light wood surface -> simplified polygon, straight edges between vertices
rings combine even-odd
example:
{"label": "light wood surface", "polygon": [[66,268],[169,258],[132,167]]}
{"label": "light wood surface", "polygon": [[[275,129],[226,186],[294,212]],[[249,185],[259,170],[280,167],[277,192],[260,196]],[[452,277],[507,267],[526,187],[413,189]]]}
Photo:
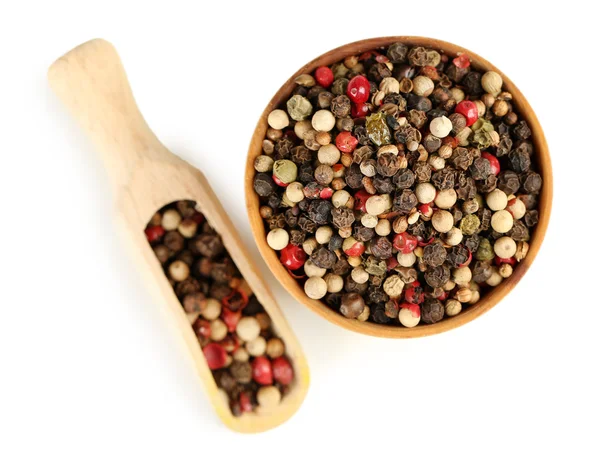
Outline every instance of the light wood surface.
{"label": "light wood surface", "polygon": [[[248,433],[264,431],[283,423],[298,409],[306,394],[309,383],[309,374],[306,360],[296,339],[264,281],[250,259],[234,227],[202,173],[172,153],[161,144],[145,122],[135,102],[120,60],[113,46],[104,40],[96,39],[79,46],[56,61],[50,68],[48,75],[50,85],[96,145],[114,185],[118,223],[126,234],[131,252],[139,260],[140,272],[147,277],[150,288],[161,302],[171,322],[180,333],[216,412],[226,425],[235,431]],[[210,223],[222,236],[224,244],[244,277],[272,319],[275,332],[284,340],[295,371],[295,378],[290,391],[275,410],[269,413],[257,411],[234,417],[230,411],[225,395],[219,390],[206,363],[203,353],[181,305],[145,237],[144,229],[151,216],[160,208],[176,200],[195,200]]]}
{"label": "light wood surface", "polygon": [[[539,251],[549,223],[553,191],[553,181],[550,154],[543,131],[533,110],[523,95],[507,76],[486,60],[466,49],[450,43],[430,38],[409,36],[397,36],[367,39],[339,47],[316,58],[301,68],[280,88],[267,106],[259,120],[249,146],[245,180],[246,203],[252,230],[260,252],[271,270],[286,290],[292,294],[297,300],[324,318],[335,324],[358,333],[387,338],[410,338],[430,335],[450,330],[473,320],[490,309],[515,287],[531,265]],[[513,95],[513,104],[520,116],[526,120],[531,129],[535,150],[534,158],[536,166],[543,179],[543,185],[539,200],[539,222],[532,235],[529,252],[526,258],[516,266],[513,275],[485,294],[479,302],[469,307],[456,316],[446,318],[438,323],[410,328],[363,322],[346,318],[320,301],[308,298],[297,281],[291,277],[280,262],[276,253],[267,245],[265,227],[259,213],[259,199],[253,189],[254,159],[262,153],[262,143],[267,127],[267,116],[274,109],[279,107],[288,97],[295,86],[294,78],[303,73],[311,73],[319,66],[330,65],[348,56],[390,45],[395,42],[402,42],[410,46],[419,45],[443,51],[453,57],[459,52],[467,53],[476,69],[493,70],[501,74],[504,81],[504,89]]]}

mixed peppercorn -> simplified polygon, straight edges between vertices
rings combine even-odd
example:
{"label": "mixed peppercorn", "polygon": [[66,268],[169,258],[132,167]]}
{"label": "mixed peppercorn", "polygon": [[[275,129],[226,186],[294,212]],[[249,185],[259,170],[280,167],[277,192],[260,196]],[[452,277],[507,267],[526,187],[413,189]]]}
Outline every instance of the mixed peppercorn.
{"label": "mixed peppercorn", "polygon": [[267,117],[269,126],[262,145],[262,153],[255,158],[254,190],[260,198],[260,214],[266,224],[268,245],[279,253],[281,262],[303,286],[308,297],[321,300],[348,318],[413,327],[420,323],[431,324],[461,312],[466,305],[476,303],[487,288],[496,286],[512,274],[513,266],[527,255],[530,230],[538,221],[537,201],[543,180],[532,163],[534,148],[528,123],[519,116],[498,72],[474,70],[466,53],[452,58],[440,51],[396,43],[384,49],[370,51],[296,77],[292,95]]}
{"label": "mixed peppercorn", "polygon": [[191,201],[179,201],[163,208],[152,217],[145,231],[146,236],[151,245],[187,315],[217,384],[228,396],[232,413],[237,416],[255,409],[268,410],[278,405],[283,395],[287,393],[294,376],[293,368],[285,353],[285,344],[273,331],[270,318],[243,278],[224,246],[222,240]]}

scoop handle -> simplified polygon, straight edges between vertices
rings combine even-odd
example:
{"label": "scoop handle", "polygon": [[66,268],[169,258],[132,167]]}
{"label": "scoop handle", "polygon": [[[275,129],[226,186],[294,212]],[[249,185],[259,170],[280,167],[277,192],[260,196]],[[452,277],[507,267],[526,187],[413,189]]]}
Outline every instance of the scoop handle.
{"label": "scoop handle", "polygon": [[94,39],[76,47],[54,62],[48,70],[48,79],[51,87],[90,137],[102,156],[106,167],[117,189],[127,185],[136,167],[140,165],[144,158],[163,159],[169,154],[153,133],[142,116],[135,101],[121,61],[113,45],[104,39]]}

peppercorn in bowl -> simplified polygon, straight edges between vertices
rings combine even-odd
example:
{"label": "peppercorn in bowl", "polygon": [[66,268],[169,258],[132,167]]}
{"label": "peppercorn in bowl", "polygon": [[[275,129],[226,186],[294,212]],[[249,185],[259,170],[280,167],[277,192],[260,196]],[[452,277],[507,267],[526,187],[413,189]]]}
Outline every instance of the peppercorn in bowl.
{"label": "peppercorn in bowl", "polygon": [[331,322],[356,332],[385,337],[414,337],[438,333],[462,325],[487,311],[512,289],[528,269],[540,248],[549,220],[552,195],[552,173],[547,143],[535,114],[519,90],[493,65],[470,51],[442,41],[417,37],[386,37],[351,43],[322,55],[300,69],[278,91],[260,118],[250,144],[246,172],[246,197],[251,225],[260,251],[277,278],[295,298]]}

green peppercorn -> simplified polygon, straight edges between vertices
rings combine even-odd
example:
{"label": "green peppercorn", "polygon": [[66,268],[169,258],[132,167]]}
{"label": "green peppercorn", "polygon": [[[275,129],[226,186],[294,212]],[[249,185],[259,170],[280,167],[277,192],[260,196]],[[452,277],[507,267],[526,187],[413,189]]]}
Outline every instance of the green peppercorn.
{"label": "green peppercorn", "polygon": [[461,220],[460,224],[460,228],[464,235],[471,235],[477,232],[479,228],[481,223],[479,218],[475,214],[471,214],[466,216]]}
{"label": "green peppercorn", "polygon": [[289,160],[282,159],[275,162],[273,166],[273,173],[282,183],[288,184],[295,181],[297,177],[297,172],[298,172],[296,164]]}
{"label": "green peppercorn", "polygon": [[293,120],[300,121],[304,120],[311,115],[312,111],[312,105],[309,100],[302,96],[298,95],[293,95],[287,102],[287,107],[288,113]]}
{"label": "green peppercorn", "polygon": [[389,129],[386,123],[385,114],[381,112],[372,114],[366,117],[366,129],[370,140],[375,144],[379,146],[390,143],[391,137]]}
{"label": "green peppercorn", "polygon": [[493,259],[495,255],[492,246],[490,242],[487,238],[482,238],[480,242],[479,246],[475,254],[476,260],[483,261],[489,261]]}

